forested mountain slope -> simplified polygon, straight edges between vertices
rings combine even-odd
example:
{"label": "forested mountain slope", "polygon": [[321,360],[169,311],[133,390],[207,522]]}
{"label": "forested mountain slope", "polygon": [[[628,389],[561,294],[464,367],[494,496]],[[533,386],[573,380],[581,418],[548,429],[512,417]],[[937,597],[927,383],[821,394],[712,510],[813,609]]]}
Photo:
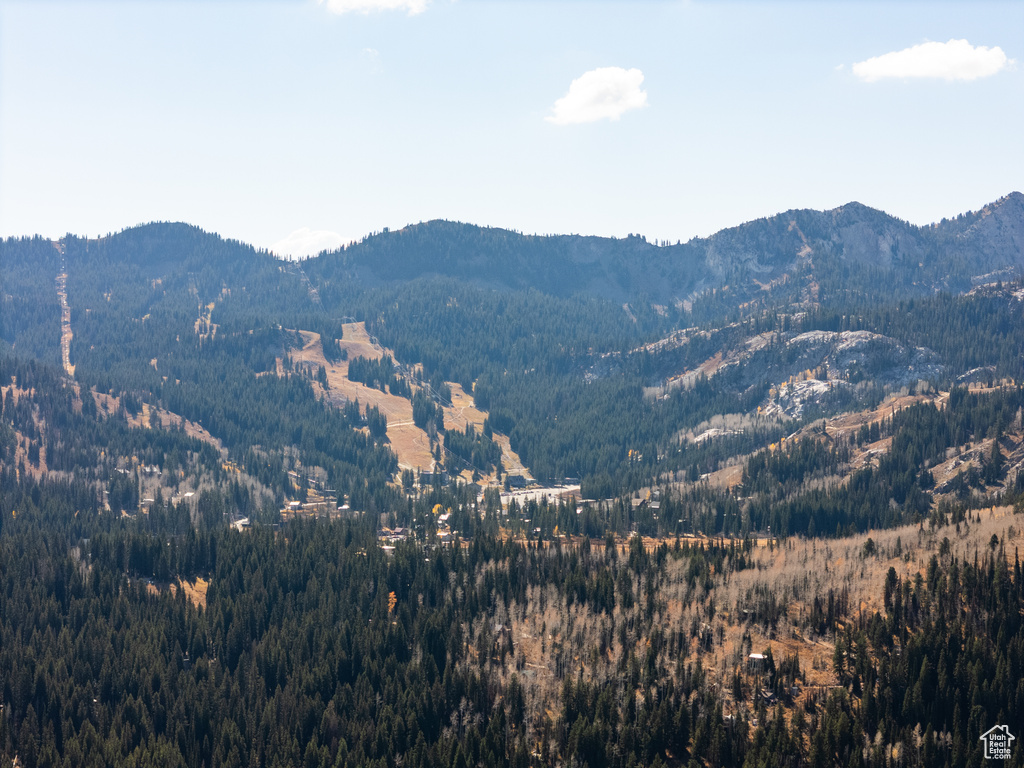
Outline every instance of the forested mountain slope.
{"label": "forested mountain slope", "polygon": [[[1024,287],[1019,278],[1024,198],[1016,192],[978,212],[920,229],[855,203],[828,212],[792,211],[676,246],[576,236],[535,237],[447,222],[416,225],[296,264],[182,224],[150,224],[96,240],[7,239],[0,244],[0,756],[24,766],[268,765],[749,766],[981,765],[985,729],[1022,719],[1020,513],[1024,508]],[[391,435],[417,429],[435,471],[400,468]],[[70,366],[61,359],[63,285],[70,310]],[[399,403],[407,424],[390,424],[378,404]],[[558,487],[511,492],[531,477]]]}
{"label": "forested mountain slope", "polygon": [[[677,458],[678,434],[715,415],[766,413],[800,420],[865,403],[922,380],[955,384],[965,375],[1021,378],[1019,313],[1014,288],[993,282],[1014,277],[1020,266],[1024,196],[1014,193],[977,212],[921,229],[854,202],[828,212],[791,211],[679,245],[653,245],[642,238],[542,237],[437,221],[371,236],[358,244],[299,263],[281,262],[268,254],[183,224],[151,224],[95,240],[8,239],[0,247],[4,285],[1,336],[19,353],[51,362],[59,361],[59,310],[53,279],[64,269],[73,334],[69,358],[83,384],[114,396],[122,391],[203,424],[236,451],[266,442],[224,398],[275,397],[266,374],[280,375],[301,330],[319,333],[326,355],[336,354],[344,323],[358,318],[395,353],[408,384],[456,382],[492,415],[488,426],[504,436],[537,478],[605,478],[589,491],[602,494],[693,463]],[[241,394],[242,381],[262,394]]]}
{"label": "forested mountain slope", "polygon": [[[361,765],[458,766],[891,766],[895,756],[919,756],[921,766],[982,765],[982,734],[995,724],[1020,723],[1024,591],[1012,517],[999,525],[971,516],[969,534],[959,526],[838,544],[835,553],[822,542],[677,542],[645,547],[643,540],[532,544],[481,534],[465,546],[428,549],[409,543],[383,554],[370,523],[296,521],[277,534],[268,525],[241,533],[214,523],[231,498],[211,491],[200,498],[196,523],[185,504],[156,503],[149,515],[130,520],[104,513],[81,482],[37,483],[1,470],[0,504],[6,512],[0,523],[0,696],[0,756],[26,766]],[[186,586],[210,583],[203,599]],[[451,501],[439,493],[416,504]],[[993,542],[977,551],[982,530]],[[1018,747],[1009,765],[1022,764]]]}
{"label": "forested mountain slope", "polygon": [[[402,282],[425,276],[447,276],[477,285],[512,290],[532,288],[561,297],[579,293],[618,301],[643,300],[669,306],[691,301],[704,292],[729,286],[737,300],[748,299],[770,288],[780,289],[773,281],[807,275],[834,288],[893,291],[889,297],[929,293],[936,288],[960,290],[970,286],[972,278],[1004,269],[1007,276],[1018,274],[1024,263],[1024,195],[1015,192],[978,212],[931,227],[917,227],[855,202],[830,211],[794,210],[721,231],[711,237],[674,245],[649,243],[640,234],[618,239],[577,236],[540,236],[436,220],[374,235],[339,252],[321,255],[308,263],[307,270],[327,283],[344,279],[366,285]],[[885,283],[870,285],[870,278],[881,273],[889,276]]]}

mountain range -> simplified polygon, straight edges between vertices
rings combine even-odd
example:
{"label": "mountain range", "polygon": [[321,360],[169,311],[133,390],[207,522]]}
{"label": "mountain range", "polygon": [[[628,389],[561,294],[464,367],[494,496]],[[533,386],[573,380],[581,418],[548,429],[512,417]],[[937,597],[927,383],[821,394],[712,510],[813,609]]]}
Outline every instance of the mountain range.
{"label": "mountain range", "polygon": [[22,766],[351,765],[666,766],[983,765],[985,734],[1024,720],[1020,664],[1024,647],[1024,578],[1017,553],[1024,533],[1024,196],[1015,192],[975,212],[920,228],[854,202],[829,211],[790,211],[678,245],[582,236],[542,237],[439,220],[374,234],[346,248],[293,262],[182,223],[152,223],[100,238],[7,238],[0,247],[0,760]]}
{"label": "mountain range", "polygon": [[[240,462],[250,450],[301,445],[302,429],[253,422],[251,414],[280,407],[266,376],[302,372],[314,389],[288,392],[312,417],[316,367],[325,367],[319,381],[353,378],[344,357],[348,348],[389,361],[355,366],[367,382],[404,401],[402,414],[429,393],[437,407],[454,405],[437,394],[457,384],[480,412],[475,433],[443,440],[467,456],[495,456],[490,431],[508,438],[504,456],[516,455],[537,478],[604,476],[602,494],[653,478],[682,435],[712,416],[764,414],[797,422],[871,403],[923,381],[942,386],[996,378],[1024,379],[1018,279],[1024,272],[1024,195],[1015,191],[978,211],[921,228],[854,202],[829,211],[793,210],[675,245],[649,243],[642,237],[538,236],[447,221],[433,221],[375,234],[347,247],[294,263],[182,223],[153,223],[100,238],[9,238],[0,243],[0,337],[13,354],[58,366],[93,391],[170,412],[211,432]],[[364,397],[349,421],[380,423]],[[351,457],[394,473],[394,459]],[[352,334],[367,334],[372,347],[351,346]],[[443,444],[430,427],[425,436],[433,452]],[[769,433],[753,431],[745,437],[751,449]],[[380,448],[390,441],[377,427],[372,440]],[[673,461],[692,468],[693,458]]]}
{"label": "mountain range", "polygon": [[[684,309],[713,291],[728,290],[732,305],[754,300],[771,303],[806,298],[808,289],[846,294],[884,290],[895,296],[927,295],[938,290],[963,292],[982,282],[1014,279],[1024,270],[1024,194],[1015,191],[979,210],[926,226],[916,226],[855,202],[828,211],[794,210],[749,222],[686,243],[657,245],[636,234],[621,239],[576,235],[540,236],[449,221],[436,220],[370,235],[358,243],[302,261],[301,269],[317,288],[345,291],[394,285],[422,278],[453,278],[465,284],[506,291],[533,290],[559,297],[583,295],[623,302],[642,302]],[[215,269],[228,286],[255,274],[280,270],[269,254],[184,224],[152,224],[135,227],[93,241],[67,237],[67,257],[133,266],[145,280],[164,279],[171,275]],[[3,242],[5,272],[15,268],[22,239],[10,238]]]}
{"label": "mountain range", "polygon": [[786,277],[815,276],[830,265],[854,280],[880,272],[892,274],[887,282],[905,286],[906,293],[926,293],[939,289],[961,291],[993,274],[1016,276],[1024,266],[1024,195],[1016,191],[977,211],[921,228],[855,202],[827,211],[793,210],[726,229],[711,236],[675,245],[656,245],[637,235],[621,239],[572,235],[539,236],[436,220],[376,234],[343,250],[323,254],[307,262],[307,270],[328,280],[342,277],[369,286],[430,276],[445,276],[503,290],[533,289],[560,296],[582,293],[622,302],[644,297],[655,303],[680,306],[707,291],[729,286],[738,301],[767,292],[778,291]]}

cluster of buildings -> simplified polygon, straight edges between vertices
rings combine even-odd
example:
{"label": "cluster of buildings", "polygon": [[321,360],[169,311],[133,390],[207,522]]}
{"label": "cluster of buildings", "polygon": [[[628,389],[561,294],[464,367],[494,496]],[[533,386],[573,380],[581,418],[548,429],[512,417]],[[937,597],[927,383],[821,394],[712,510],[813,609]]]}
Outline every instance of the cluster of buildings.
{"label": "cluster of buildings", "polygon": [[314,476],[304,476],[293,470],[288,472],[293,488],[306,498],[306,501],[295,500],[287,502],[281,513],[282,519],[294,519],[300,517],[315,517],[329,519],[338,519],[349,518],[354,514],[342,496],[339,503],[337,491],[326,487],[324,481]]}
{"label": "cluster of buildings", "polygon": [[395,548],[397,544],[411,538],[413,534],[411,529],[403,527],[397,527],[393,529],[382,527],[378,532],[378,539],[381,545],[382,550],[388,555],[393,555]]}

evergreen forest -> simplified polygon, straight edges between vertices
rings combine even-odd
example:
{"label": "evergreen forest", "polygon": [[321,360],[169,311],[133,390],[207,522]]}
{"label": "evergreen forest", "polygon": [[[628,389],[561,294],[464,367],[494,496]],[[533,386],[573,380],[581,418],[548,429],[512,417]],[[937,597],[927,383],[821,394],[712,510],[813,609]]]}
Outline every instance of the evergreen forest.
{"label": "evergreen forest", "polygon": [[[982,766],[993,727],[1024,737],[1024,594],[1019,549],[1024,542],[1024,258],[1014,234],[1024,225],[1024,197],[1014,192],[981,211],[920,228],[854,203],[827,212],[791,211],[674,246],[642,238],[543,237],[440,220],[391,231],[297,262],[180,223],[152,223],[99,238],[9,238],[0,242],[0,759],[22,766],[369,766],[686,766]],[[1024,766],[1022,746],[1003,764]]]}

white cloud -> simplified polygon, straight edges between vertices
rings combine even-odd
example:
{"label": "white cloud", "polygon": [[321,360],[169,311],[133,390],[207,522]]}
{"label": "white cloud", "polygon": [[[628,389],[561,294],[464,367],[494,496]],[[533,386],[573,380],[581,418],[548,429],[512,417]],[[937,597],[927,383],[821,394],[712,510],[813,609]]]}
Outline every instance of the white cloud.
{"label": "white cloud", "polygon": [[619,67],[604,67],[589,71],[572,81],[567,94],[554,103],[551,115],[544,120],[559,125],[593,122],[604,119],[617,120],[627,111],[647,106],[647,92],[640,89],[645,75],[637,68],[627,70]]}
{"label": "white cloud", "polygon": [[328,10],[336,14],[353,13],[368,14],[372,12],[396,10],[405,10],[410,15],[419,14],[426,10],[429,0],[317,0],[321,4],[327,6]]}
{"label": "white cloud", "polygon": [[990,76],[1013,64],[1000,47],[973,46],[966,40],[952,39],[945,43],[926,42],[906,49],[885,54],[852,65],[853,74],[868,83],[887,78],[926,78],[968,81]]}
{"label": "white cloud", "polygon": [[315,255],[324,250],[332,250],[341,246],[344,242],[344,238],[336,232],[321,230],[314,230],[304,227],[294,231],[285,238],[271,245],[269,250],[281,258],[298,258]]}

